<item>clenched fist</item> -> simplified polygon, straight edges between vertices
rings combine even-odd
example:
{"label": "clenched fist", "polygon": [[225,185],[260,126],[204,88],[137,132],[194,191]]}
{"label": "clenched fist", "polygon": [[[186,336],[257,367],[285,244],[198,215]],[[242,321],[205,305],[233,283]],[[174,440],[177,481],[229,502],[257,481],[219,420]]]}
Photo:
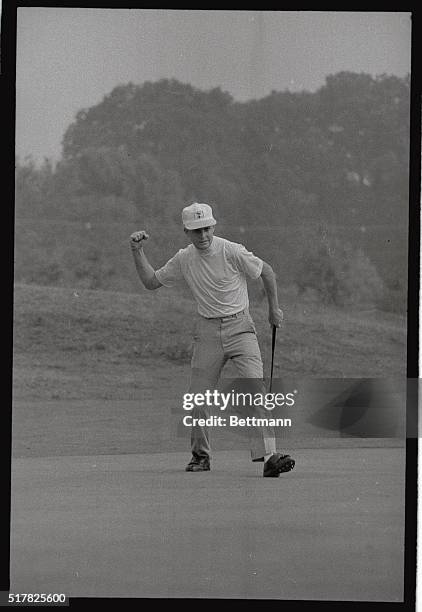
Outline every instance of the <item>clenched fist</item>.
{"label": "clenched fist", "polygon": [[140,230],[135,232],[131,234],[130,239],[130,245],[132,249],[133,250],[137,250],[141,248],[142,248],[143,244],[144,241],[148,240],[149,236],[144,230]]}

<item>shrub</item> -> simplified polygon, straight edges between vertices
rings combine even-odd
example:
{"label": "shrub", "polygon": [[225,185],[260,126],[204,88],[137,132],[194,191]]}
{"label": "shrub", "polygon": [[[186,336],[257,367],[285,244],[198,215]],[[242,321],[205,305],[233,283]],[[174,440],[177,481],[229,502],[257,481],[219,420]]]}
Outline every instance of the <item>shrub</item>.
{"label": "shrub", "polygon": [[329,242],[325,242],[317,247],[310,250],[303,255],[299,268],[299,276],[297,283],[301,294],[305,293],[310,290],[316,293],[324,304],[331,304],[339,306],[351,305],[356,306],[375,306],[382,296],[384,291],[383,282],[375,267],[361,249],[355,249],[349,244],[335,240]]}
{"label": "shrub", "polygon": [[90,245],[84,251],[78,251],[70,249],[66,253],[66,260],[69,271],[70,270],[75,283],[80,287],[91,289],[108,289],[110,280],[117,274],[113,265],[107,262],[106,257],[99,247]]}

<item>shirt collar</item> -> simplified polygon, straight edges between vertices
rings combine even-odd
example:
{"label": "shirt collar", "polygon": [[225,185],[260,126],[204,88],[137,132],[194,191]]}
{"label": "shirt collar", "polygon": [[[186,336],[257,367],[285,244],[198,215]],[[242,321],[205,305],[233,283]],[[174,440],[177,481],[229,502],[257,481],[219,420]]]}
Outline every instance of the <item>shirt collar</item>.
{"label": "shirt collar", "polygon": [[207,249],[203,250],[197,249],[194,247],[197,254],[202,257],[205,257],[212,254],[216,252],[217,245],[216,244],[216,238],[214,235],[210,246]]}

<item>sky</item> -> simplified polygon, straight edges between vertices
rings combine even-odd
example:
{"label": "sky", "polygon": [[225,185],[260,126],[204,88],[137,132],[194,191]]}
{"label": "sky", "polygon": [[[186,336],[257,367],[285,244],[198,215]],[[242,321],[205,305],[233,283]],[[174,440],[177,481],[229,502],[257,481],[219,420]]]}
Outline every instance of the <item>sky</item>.
{"label": "sky", "polygon": [[39,164],[46,158],[56,161],[60,158],[63,135],[79,110],[96,105],[118,85],[172,78],[205,90],[219,86],[240,101],[267,96],[271,91],[314,91],[324,85],[326,76],[341,71],[364,72],[372,75],[389,74],[401,77],[410,72],[411,15],[405,12],[277,11],[159,10],[20,7],[18,11],[16,65],[16,153],[22,159],[29,154]]}

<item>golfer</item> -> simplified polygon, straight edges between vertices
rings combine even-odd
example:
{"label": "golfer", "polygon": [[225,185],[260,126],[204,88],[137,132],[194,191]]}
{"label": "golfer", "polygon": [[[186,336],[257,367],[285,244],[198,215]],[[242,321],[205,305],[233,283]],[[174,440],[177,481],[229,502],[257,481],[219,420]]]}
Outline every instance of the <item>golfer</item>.
{"label": "golfer", "polygon": [[[142,247],[149,234],[142,230],[135,232],[129,237],[137,272],[144,286],[151,291],[163,286],[170,287],[185,279],[197,304],[199,315],[194,336],[194,347],[191,365],[191,377],[189,393],[195,394],[214,389],[226,360],[232,359],[240,377],[256,388],[255,392],[265,393],[263,374],[263,365],[254,323],[250,315],[246,276],[253,279],[262,278],[268,301],[270,326],[280,327],[284,316],[278,304],[276,280],[271,266],[250,252],[242,245],[214,235],[216,221],[211,207],[204,203],[193,203],[182,210],[182,221],[185,233],[191,244],[177,252],[164,266],[157,270],[151,266]],[[290,456],[276,452],[275,438],[272,426],[253,427],[254,432],[251,436],[251,460],[264,462],[263,477],[275,477],[294,468],[295,462]],[[193,424],[191,431],[192,458],[185,471],[200,472],[210,470],[211,451],[208,427]],[[193,421],[208,417],[207,407],[196,405],[192,411]],[[260,405],[252,408],[257,416],[268,416],[268,412]]]}

